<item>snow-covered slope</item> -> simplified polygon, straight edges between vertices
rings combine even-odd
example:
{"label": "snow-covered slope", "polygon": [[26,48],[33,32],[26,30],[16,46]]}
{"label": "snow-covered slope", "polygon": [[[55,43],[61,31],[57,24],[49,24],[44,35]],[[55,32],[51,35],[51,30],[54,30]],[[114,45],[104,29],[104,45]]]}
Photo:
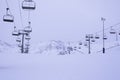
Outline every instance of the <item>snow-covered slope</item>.
{"label": "snow-covered slope", "polygon": [[[117,48],[112,48],[108,50],[107,50],[106,54],[98,53],[100,54],[93,54],[87,55],[89,54],[82,54],[66,55],[62,56],[56,55],[50,55],[32,54],[0,54],[0,80],[120,80],[120,75],[119,77],[120,71],[120,62],[119,64],[120,57],[119,59],[120,55],[119,53],[120,51],[119,49],[120,47],[115,47]],[[53,54],[52,52],[51,54]],[[56,54],[55,52],[54,54]]]}
{"label": "snow-covered slope", "polygon": [[0,53],[5,53],[11,51],[12,49],[16,50],[13,45],[10,44],[6,42],[0,40]]}
{"label": "snow-covered slope", "polygon": [[[92,45],[92,53],[90,54],[88,54],[88,48],[83,45],[79,46],[79,42],[67,42],[57,41],[51,40],[53,41],[43,42],[39,43],[39,45],[35,47],[31,48],[31,50],[30,54],[22,54],[18,53],[18,51],[16,47],[12,47],[12,46],[2,41],[1,40],[0,47],[1,45],[0,49],[2,53],[1,55],[0,53],[0,80],[120,80],[120,75],[119,77],[120,71],[120,66],[119,59],[120,61],[120,56],[119,51],[120,53],[120,46],[118,45],[114,45],[117,43],[113,41],[112,42],[108,41],[106,43],[106,52],[104,55],[102,52],[102,44],[98,42],[99,43],[90,44]],[[68,48],[72,47],[73,49],[71,53],[71,55],[66,55],[62,56],[56,54],[58,54],[62,51],[66,51]],[[76,51],[76,47],[80,47],[82,48],[78,51]],[[7,52],[12,54],[3,54]],[[42,53],[40,54],[35,54],[37,53]],[[96,51],[93,52],[93,49],[94,50]],[[82,52],[83,50],[83,54]]]}

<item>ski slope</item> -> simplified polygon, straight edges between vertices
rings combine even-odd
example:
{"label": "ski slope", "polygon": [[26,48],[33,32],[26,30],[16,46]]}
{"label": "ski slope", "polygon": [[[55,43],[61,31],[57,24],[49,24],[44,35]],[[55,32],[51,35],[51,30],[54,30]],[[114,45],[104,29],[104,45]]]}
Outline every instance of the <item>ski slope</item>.
{"label": "ski slope", "polygon": [[[94,54],[87,54],[89,53],[83,54],[79,54],[81,53],[62,55],[57,55],[56,49],[48,52],[44,52],[47,54],[40,54],[36,53],[24,54],[13,52],[4,52],[0,53],[0,80],[120,80],[120,75],[119,77],[120,71],[120,61],[119,63],[120,57],[120,48],[119,46],[107,50],[106,53],[107,54],[102,54],[102,52],[101,52]],[[16,49],[15,47],[14,49]]]}

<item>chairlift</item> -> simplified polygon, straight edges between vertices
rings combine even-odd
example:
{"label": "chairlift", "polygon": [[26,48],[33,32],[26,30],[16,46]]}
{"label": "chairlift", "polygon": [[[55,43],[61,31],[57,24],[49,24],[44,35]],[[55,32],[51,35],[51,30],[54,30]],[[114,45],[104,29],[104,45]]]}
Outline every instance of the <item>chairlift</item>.
{"label": "chairlift", "polygon": [[93,34],[90,34],[90,38],[94,38]]}
{"label": "chairlift", "polygon": [[26,34],[27,36],[28,32],[25,32],[25,31],[21,29],[20,31],[19,29],[19,34]]}
{"label": "chairlift", "polygon": [[26,36],[25,37],[26,40],[30,40],[32,38],[28,35]]}
{"label": "chairlift", "polygon": [[99,35],[97,33],[95,36],[95,39],[100,39]]}
{"label": "chairlift", "polygon": [[6,13],[3,17],[3,21],[6,22],[14,22],[14,16],[9,13],[9,8],[6,8]]}
{"label": "chairlift", "polygon": [[107,37],[104,37],[104,40],[107,40]]}
{"label": "chairlift", "polygon": [[22,3],[22,9],[31,10],[35,10],[36,6],[35,2],[32,0],[24,0]]}
{"label": "chairlift", "polygon": [[107,40],[107,36],[105,34],[104,36],[104,40]]}
{"label": "chairlift", "polygon": [[29,40],[25,45],[28,47],[29,46],[30,46]]}
{"label": "chairlift", "polygon": [[79,42],[79,45],[82,45],[82,42]]}
{"label": "chairlift", "polygon": [[27,46],[23,49],[28,50],[30,48]]}
{"label": "chairlift", "polygon": [[89,41],[88,37],[86,40],[87,41]]}
{"label": "chairlift", "polygon": [[111,26],[110,34],[116,34],[116,31],[114,29],[113,30]]}
{"label": "chairlift", "polygon": [[73,48],[78,48],[76,46]]}
{"label": "chairlift", "polygon": [[29,47],[24,48],[25,52],[23,53],[28,53],[29,51]]}
{"label": "chairlift", "polygon": [[75,45],[74,50],[77,50],[77,47]]}
{"label": "chairlift", "polygon": [[29,26],[28,26],[24,28],[24,31],[30,33],[28,32],[32,32],[32,28]]}
{"label": "chairlift", "polygon": [[18,42],[21,42],[21,39],[19,37],[15,40]]}
{"label": "chairlift", "polygon": [[13,36],[19,36],[20,35],[18,29],[17,31],[16,27],[14,27],[14,31],[12,33]]}
{"label": "chairlift", "polygon": [[24,31],[28,33],[32,32],[32,29],[30,25],[31,23],[29,21],[29,26],[26,27],[25,26]]}
{"label": "chairlift", "polygon": [[95,42],[95,39],[92,39],[91,42]]}
{"label": "chairlift", "polygon": [[78,47],[78,49],[81,49],[81,47]]}
{"label": "chairlift", "polygon": [[84,46],[87,46],[87,42],[86,43],[85,41]]}
{"label": "chairlift", "polygon": [[27,46],[30,46],[30,44],[28,43],[24,44]]}
{"label": "chairlift", "polygon": [[85,37],[85,38],[89,38],[89,37],[88,33]]}

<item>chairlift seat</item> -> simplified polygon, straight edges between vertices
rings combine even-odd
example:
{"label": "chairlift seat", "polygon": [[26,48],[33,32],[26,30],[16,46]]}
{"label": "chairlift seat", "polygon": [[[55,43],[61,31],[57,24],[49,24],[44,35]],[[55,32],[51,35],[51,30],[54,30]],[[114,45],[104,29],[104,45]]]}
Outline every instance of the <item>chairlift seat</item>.
{"label": "chairlift seat", "polygon": [[80,42],[79,45],[82,45],[82,42]]}
{"label": "chairlift seat", "polygon": [[100,39],[100,37],[97,33],[95,36],[95,39]]}
{"label": "chairlift seat", "polygon": [[25,38],[26,40],[30,40],[32,38],[30,36],[26,36]]}
{"label": "chairlift seat", "polygon": [[27,49],[26,48],[24,53],[29,53],[29,50]]}
{"label": "chairlift seat", "polygon": [[89,35],[86,35],[86,38],[89,38]]}
{"label": "chairlift seat", "polygon": [[107,40],[107,37],[104,37],[104,40]]}
{"label": "chairlift seat", "polygon": [[87,44],[84,44],[84,46],[87,46]]}
{"label": "chairlift seat", "polygon": [[23,30],[19,30],[19,34],[27,34],[25,35],[29,34]]}
{"label": "chairlift seat", "polygon": [[75,51],[78,49],[74,48]]}
{"label": "chairlift seat", "polygon": [[30,44],[28,43],[24,44],[27,46],[30,46]]}
{"label": "chairlift seat", "polygon": [[76,46],[73,48],[78,48]]}
{"label": "chairlift seat", "polygon": [[21,42],[21,39],[19,38],[16,39],[17,42]]}
{"label": "chairlift seat", "polygon": [[24,48],[26,52],[27,51],[29,50],[29,47],[26,47]]}
{"label": "chairlift seat", "polygon": [[85,43],[84,46],[87,46],[87,43]]}
{"label": "chairlift seat", "polygon": [[115,29],[111,28],[113,27],[111,25],[110,34],[116,34],[116,33]]}
{"label": "chairlift seat", "polygon": [[22,3],[22,9],[30,10],[34,10],[36,7],[35,2],[31,0],[24,0]]}
{"label": "chairlift seat", "polygon": [[89,39],[86,39],[86,41],[89,41]]}
{"label": "chairlift seat", "polygon": [[110,33],[111,34],[116,34],[115,30],[111,30]]}
{"label": "chairlift seat", "polygon": [[13,31],[12,34],[14,36],[19,36],[20,35],[18,31]]}
{"label": "chairlift seat", "polygon": [[14,19],[13,15],[8,14],[3,16],[3,21],[8,22],[14,22]]}
{"label": "chairlift seat", "polygon": [[81,49],[81,47],[77,48],[80,49]]}
{"label": "chairlift seat", "polygon": [[92,38],[91,42],[95,42],[94,38],[93,40]]}
{"label": "chairlift seat", "polygon": [[107,34],[104,34],[104,38],[102,39],[107,40],[109,38],[105,35]]}
{"label": "chairlift seat", "polygon": [[92,36],[90,36],[90,38],[95,38]]}
{"label": "chairlift seat", "polygon": [[32,28],[29,26],[28,26],[24,28],[24,31],[30,33],[28,32],[32,32]]}
{"label": "chairlift seat", "polygon": [[29,53],[29,48],[27,47],[23,49],[25,50],[24,53]]}
{"label": "chairlift seat", "polygon": [[27,50],[30,48],[28,47],[23,48],[26,50]]}
{"label": "chairlift seat", "polygon": [[100,37],[99,36],[95,36],[95,39],[99,39]]}

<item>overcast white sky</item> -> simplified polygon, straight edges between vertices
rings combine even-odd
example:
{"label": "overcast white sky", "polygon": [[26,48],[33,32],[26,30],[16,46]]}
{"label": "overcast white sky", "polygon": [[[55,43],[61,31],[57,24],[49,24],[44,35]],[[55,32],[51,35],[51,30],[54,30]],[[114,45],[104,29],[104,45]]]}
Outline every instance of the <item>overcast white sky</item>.
{"label": "overcast white sky", "polygon": [[[37,43],[41,41],[55,40],[72,41],[77,41],[87,33],[93,33],[102,29],[102,26],[101,17],[105,17],[106,19],[106,27],[117,23],[120,22],[120,13],[119,9],[120,5],[120,0],[33,0],[35,1],[37,5],[36,10],[31,12],[31,19],[33,31],[31,35],[32,39],[31,42],[33,43]],[[4,23],[2,20],[3,15],[5,14],[5,10],[6,6],[5,0],[0,0],[0,40],[3,40],[11,43],[15,43],[15,40],[11,35],[12,30],[14,25],[10,23]],[[18,0],[14,0],[8,0],[9,5],[12,12],[15,18],[15,22],[17,27],[19,28],[23,28],[21,25],[20,19],[20,15],[18,3]],[[27,11],[22,10],[23,24],[25,27],[27,24]],[[22,2],[24,0],[19,0],[20,1]]]}

